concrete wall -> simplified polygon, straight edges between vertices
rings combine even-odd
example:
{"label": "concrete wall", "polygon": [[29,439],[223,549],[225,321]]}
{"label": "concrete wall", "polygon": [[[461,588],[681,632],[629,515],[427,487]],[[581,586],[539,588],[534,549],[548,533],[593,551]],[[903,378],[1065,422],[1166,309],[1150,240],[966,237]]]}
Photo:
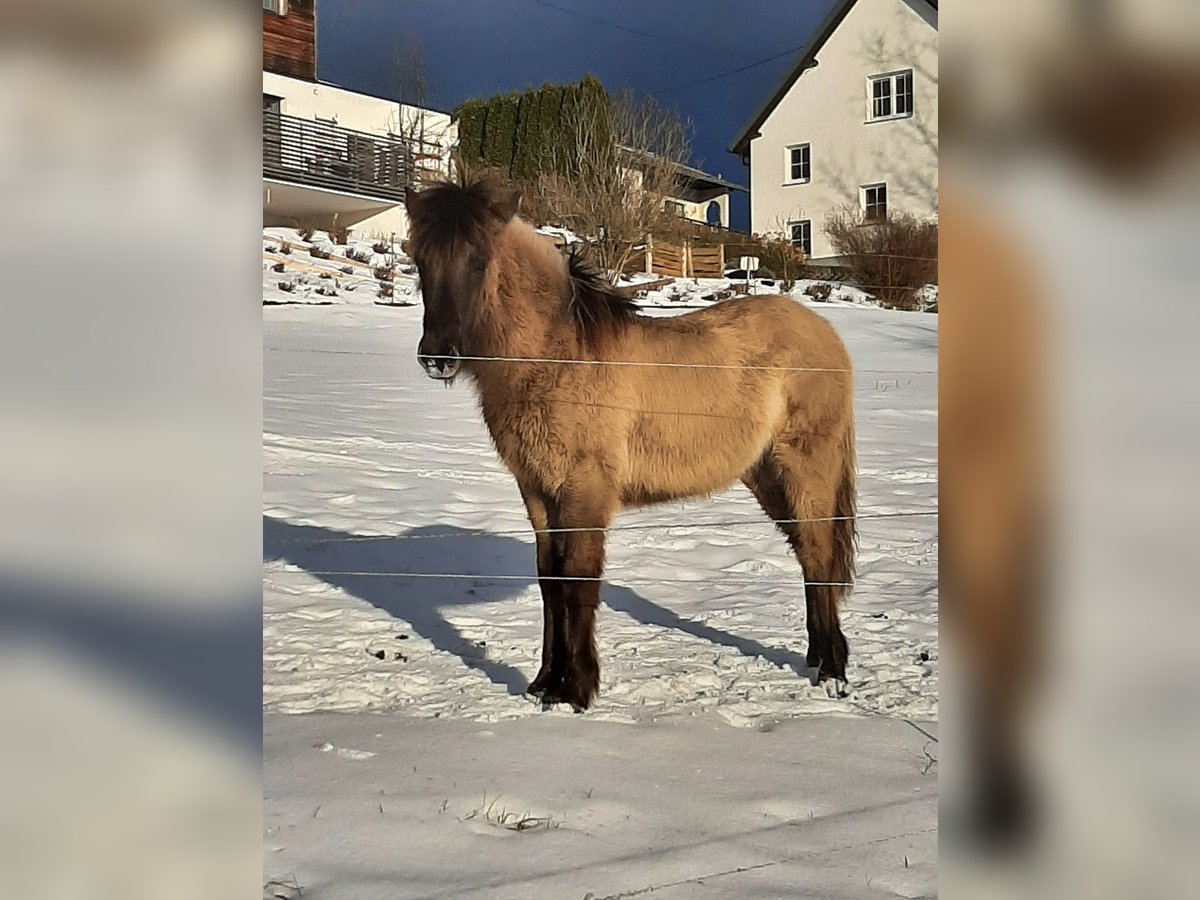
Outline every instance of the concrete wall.
{"label": "concrete wall", "polygon": [[[449,152],[457,141],[457,126],[448,114],[418,108],[320,83],[314,83],[263,72],[263,93],[281,97],[281,114],[307,119],[321,119],[350,129],[383,136],[399,134],[421,136],[424,142],[432,145],[439,158],[417,162],[430,176],[443,177],[449,173]],[[407,236],[407,216],[401,205],[362,220],[350,228],[351,232],[360,237],[387,236],[393,231],[399,239]]]}
{"label": "concrete wall", "polygon": [[[807,219],[812,223],[813,258],[828,257],[833,251],[823,231],[826,215],[843,204],[859,209],[861,185],[887,183],[889,211],[907,211],[923,217],[936,217],[938,181],[938,91],[938,37],[935,20],[921,0],[858,0],[817,55],[818,66],[804,72],[762,125],[759,137],[751,142],[751,231],[761,234],[782,232],[786,222]],[[914,113],[906,118],[869,122],[869,76],[913,69]],[[801,184],[787,184],[786,148],[799,143],[811,144],[811,181]]]}

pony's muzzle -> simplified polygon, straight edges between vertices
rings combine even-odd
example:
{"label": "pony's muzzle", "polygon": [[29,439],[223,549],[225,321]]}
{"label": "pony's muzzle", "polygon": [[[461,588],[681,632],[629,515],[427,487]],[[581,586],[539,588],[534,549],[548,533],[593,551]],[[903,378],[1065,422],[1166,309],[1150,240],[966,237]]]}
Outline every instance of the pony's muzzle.
{"label": "pony's muzzle", "polygon": [[428,377],[438,380],[448,380],[454,378],[460,370],[461,362],[458,358],[459,354],[456,348],[452,347],[443,355],[426,353],[419,347],[418,354],[418,360]]}

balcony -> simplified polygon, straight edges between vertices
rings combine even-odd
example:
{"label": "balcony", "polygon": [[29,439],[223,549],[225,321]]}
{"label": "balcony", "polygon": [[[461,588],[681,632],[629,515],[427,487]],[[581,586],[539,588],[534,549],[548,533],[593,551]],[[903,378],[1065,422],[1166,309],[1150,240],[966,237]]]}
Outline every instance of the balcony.
{"label": "balcony", "polygon": [[398,203],[404,200],[412,159],[409,144],[402,138],[362,133],[324,122],[298,118],[267,110],[263,112],[263,175],[265,179],[295,185],[357,195],[385,203]]}

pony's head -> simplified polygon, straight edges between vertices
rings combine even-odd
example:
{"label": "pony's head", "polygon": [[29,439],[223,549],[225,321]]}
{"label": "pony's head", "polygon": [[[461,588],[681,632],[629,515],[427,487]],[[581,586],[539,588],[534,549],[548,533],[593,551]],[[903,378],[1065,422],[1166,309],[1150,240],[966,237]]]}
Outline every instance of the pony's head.
{"label": "pony's head", "polygon": [[460,185],[441,181],[419,192],[409,192],[405,200],[410,222],[409,251],[418,269],[424,304],[424,331],[418,347],[418,360],[429,376],[441,380],[453,379],[462,367],[458,357],[471,353],[470,328],[475,322],[486,271],[491,259],[496,238],[517,212],[521,193],[496,177],[485,177]]}

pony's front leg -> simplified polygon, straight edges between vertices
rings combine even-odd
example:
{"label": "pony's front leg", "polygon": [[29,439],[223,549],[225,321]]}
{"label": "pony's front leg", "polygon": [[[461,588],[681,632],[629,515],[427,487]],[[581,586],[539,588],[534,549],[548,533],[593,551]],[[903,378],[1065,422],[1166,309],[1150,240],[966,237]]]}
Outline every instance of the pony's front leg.
{"label": "pony's front leg", "polygon": [[556,657],[565,662],[565,648],[554,646],[563,641],[561,582],[556,579],[559,554],[554,547],[555,535],[549,532],[549,516],[546,502],[536,493],[522,489],[522,494],[535,535],[539,585],[543,600],[543,638],[540,667],[536,676],[526,689],[527,694],[540,696],[550,688],[561,683],[563,675],[563,666],[554,667]]}
{"label": "pony's front leg", "polygon": [[565,650],[565,665],[561,683],[549,687],[542,697],[544,703],[567,702],[577,711],[587,710],[598,692],[600,667],[595,640],[595,619],[601,596],[601,578],[604,567],[605,532],[611,520],[613,505],[590,497],[590,502],[565,504],[557,517],[552,518],[552,528],[565,528],[554,543],[555,549],[561,551],[558,569],[562,576],[559,589],[562,602],[559,608],[566,619],[560,631],[561,641],[558,646]]}

